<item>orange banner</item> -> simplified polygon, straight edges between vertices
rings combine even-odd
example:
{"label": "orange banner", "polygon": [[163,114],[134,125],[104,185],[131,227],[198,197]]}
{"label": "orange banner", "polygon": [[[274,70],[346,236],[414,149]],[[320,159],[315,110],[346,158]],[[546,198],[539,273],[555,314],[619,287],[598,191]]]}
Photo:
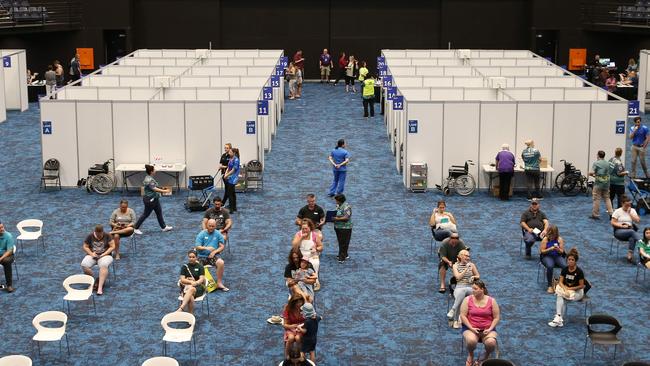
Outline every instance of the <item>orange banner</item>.
{"label": "orange banner", "polygon": [[80,68],[83,70],[90,70],[94,69],[94,49],[92,48],[77,48],[76,51],[79,55],[80,60]]}
{"label": "orange banner", "polygon": [[569,51],[569,61],[568,70],[583,70],[586,63],[587,49],[581,48],[571,48]]}

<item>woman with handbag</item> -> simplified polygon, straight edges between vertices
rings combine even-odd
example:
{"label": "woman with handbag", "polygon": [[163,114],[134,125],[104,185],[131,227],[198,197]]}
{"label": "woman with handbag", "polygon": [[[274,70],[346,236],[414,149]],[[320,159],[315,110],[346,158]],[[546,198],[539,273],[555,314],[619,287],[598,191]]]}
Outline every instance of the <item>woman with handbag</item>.
{"label": "woman with handbag", "polygon": [[637,231],[636,225],[641,221],[635,209],[631,207],[632,205],[630,200],[627,196],[623,195],[620,200],[622,206],[613,211],[611,223],[614,229],[614,236],[619,240],[629,242],[627,257],[628,262],[633,263],[633,252],[638,241],[641,240],[641,236]]}
{"label": "woman with handbag", "polygon": [[581,268],[577,266],[579,257],[577,249],[574,247],[567,253],[567,266],[562,271],[557,285],[555,289],[556,297],[556,314],[554,318],[548,325],[552,327],[563,327],[563,318],[566,312],[566,301],[579,301],[584,295],[586,282],[584,273]]}
{"label": "woman with handbag", "polygon": [[194,299],[203,295],[205,291],[205,286],[204,267],[198,262],[196,250],[191,250],[187,252],[188,258],[188,263],[182,266],[180,272],[180,278],[178,283],[180,287],[183,298],[180,306],[176,311],[184,311],[187,306],[188,313],[193,313],[194,305]]}
{"label": "woman with handbag", "polygon": [[547,234],[543,239],[540,245],[540,261],[546,269],[547,287],[547,292],[551,294],[555,292],[552,286],[553,274],[553,269],[556,267],[564,269],[567,266],[565,258],[564,242],[563,238],[559,236],[559,231],[556,225],[551,225],[548,229]]}

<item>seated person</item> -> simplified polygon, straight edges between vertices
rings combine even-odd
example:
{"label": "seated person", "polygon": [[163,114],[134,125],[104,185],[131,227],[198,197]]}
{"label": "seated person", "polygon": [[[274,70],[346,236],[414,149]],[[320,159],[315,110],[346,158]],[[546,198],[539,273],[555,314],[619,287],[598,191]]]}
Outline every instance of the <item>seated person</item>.
{"label": "seated person", "polygon": [[322,229],[325,223],[326,216],[324,210],[320,206],[316,204],[316,198],[314,194],[308,194],[307,197],[307,205],[306,205],[300,209],[296,218],[295,223],[296,225],[301,226],[302,224],[302,219],[306,218],[311,220],[315,226],[315,230],[320,237],[321,243],[323,239]]}
{"label": "seated person", "polygon": [[578,301],[583,298],[584,294],[586,281],[585,278],[584,273],[581,268],[576,265],[579,258],[578,252],[576,248],[572,248],[567,255],[567,266],[562,270],[558,284],[555,289],[556,297],[556,314],[554,318],[548,325],[552,327],[562,327],[564,314],[566,313],[566,306],[565,301]]}
{"label": "seated person", "polygon": [[0,223],[0,263],[3,267],[6,282],[6,286],[5,290],[10,293],[15,291],[12,285],[12,264],[14,261],[13,251],[15,243],[12,234],[6,231],[3,223]]}
{"label": "seated person", "polygon": [[474,281],[479,279],[480,275],[475,264],[470,261],[470,255],[468,250],[461,250],[458,254],[458,260],[452,267],[454,277],[456,280],[456,286],[453,293],[454,297],[454,304],[447,314],[447,316],[450,320],[454,319],[453,326],[454,329],[460,329],[461,325],[459,318],[459,308],[464,298],[472,294],[473,292],[472,285]]}
{"label": "seated person", "polygon": [[130,237],[134,232],[134,225],[136,221],[136,216],[134,210],[128,207],[128,200],[122,199],[119,204],[119,208],[115,209],[112,214],[110,219],[110,223],[112,230],[109,234],[111,235],[115,244],[115,248],[114,252],[116,261],[120,259],[120,255],[119,251],[120,245],[120,239],[123,237]]}
{"label": "seated person", "polygon": [[643,232],[643,239],[638,242],[637,245],[639,249],[639,259],[640,263],[644,265],[646,268],[650,269],[650,227],[646,227]]}
{"label": "seated person", "polygon": [[563,238],[559,236],[559,231],[556,225],[550,225],[547,235],[545,236],[540,245],[540,261],[546,267],[547,292],[553,294],[554,290],[552,286],[553,276],[553,269],[557,267],[562,269],[566,267],[564,244]]}
{"label": "seated person", "polygon": [[103,287],[109,271],[108,267],[112,264],[113,258],[111,255],[114,250],[114,242],[109,234],[105,232],[103,226],[98,224],[92,233],[87,236],[83,243],[82,249],[87,254],[81,262],[82,270],[86,275],[93,276],[93,272],[92,267],[96,265],[99,267],[99,279],[95,284],[98,297],[103,295]]}
{"label": "seated person", "polygon": [[530,207],[521,215],[520,225],[523,232],[526,249],[525,248],[526,259],[531,259],[531,255],[532,247],[536,241],[540,241],[545,237],[548,230],[549,222],[546,215],[539,208],[540,204],[538,198],[532,198]]}
{"label": "seated person", "polygon": [[446,289],[445,284],[446,270],[450,267],[457,261],[458,253],[462,250],[467,249],[463,241],[459,237],[458,233],[452,233],[449,237],[443,240],[439,249],[438,254],[440,260],[438,268],[440,280],[440,284],[439,293],[445,293]]}
{"label": "seated person", "polygon": [[629,85],[635,88],[638,88],[638,77],[636,71],[630,71],[627,76],[623,81],[622,79],[622,84],[627,85]]}
{"label": "seated person", "polygon": [[[485,284],[480,280],[476,280],[472,285],[472,294],[464,299],[460,311],[460,318],[462,322],[462,332],[468,352],[466,361],[466,365],[481,365],[483,361],[487,360],[497,345],[496,338],[497,336],[496,327],[500,320],[500,309],[495,299],[489,296]],[[485,352],[480,357],[477,363],[474,363],[474,351],[479,341],[484,344]]]}
{"label": "seated person", "polygon": [[214,206],[206,211],[201,225],[203,230],[207,229],[207,224],[208,220],[213,219],[216,221],[216,228],[221,234],[226,242],[228,239],[228,232],[232,226],[232,220],[230,214],[228,210],[222,207],[222,198],[216,197],[213,201]]}
{"label": "seated person", "polygon": [[628,241],[629,243],[627,257],[628,262],[633,263],[633,252],[638,241],[641,240],[641,235],[636,231],[638,230],[636,226],[641,221],[635,209],[631,207],[632,205],[630,200],[627,196],[623,195],[620,199],[622,206],[618,208],[612,213],[611,224],[614,230],[614,236],[621,241]]}
{"label": "seated person", "polygon": [[203,230],[196,236],[194,249],[199,261],[203,265],[210,265],[216,268],[217,280],[217,289],[225,291],[229,291],[229,289],[223,284],[224,262],[220,255],[225,247],[225,242],[224,238],[216,228],[217,226],[216,220],[210,218],[207,222],[207,228]]}
{"label": "seated person", "polygon": [[309,303],[313,302],[314,291],[313,286],[317,280],[317,276],[310,262],[303,258],[299,248],[292,248],[288,257],[288,263],[285,267],[284,275],[287,286],[289,288],[291,296],[301,296]]}
{"label": "seated person", "polygon": [[198,262],[196,250],[191,250],[187,252],[188,258],[188,263],[181,266],[179,284],[183,298],[180,307],[175,311],[187,311],[193,314],[195,298],[202,296],[205,292],[205,286],[204,267]]}
{"label": "seated person", "polygon": [[445,212],[446,205],[445,201],[437,201],[437,207],[433,211],[429,221],[429,225],[431,226],[432,234],[436,241],[441,241],[449,237],[453,231],[454,232],[457,233],[456,220],[454,216],[449,212]]}

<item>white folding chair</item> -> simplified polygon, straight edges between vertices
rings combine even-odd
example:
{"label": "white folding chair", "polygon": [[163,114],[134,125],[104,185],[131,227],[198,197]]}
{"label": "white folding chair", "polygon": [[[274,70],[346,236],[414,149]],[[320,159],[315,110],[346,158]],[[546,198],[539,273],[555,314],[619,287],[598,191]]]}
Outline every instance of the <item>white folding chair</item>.
{"label": "white folding chair", "polygon": [[[190,342],[190,358],[192,354],[192,345],[194,345],[194,352],[196,355],[196,345],[195,340],[193,337],[193,332],[195,324],[195,316],[189,313],[177,311],[168,314],[163,317],[161,321],[161,325],[165,331],[165,335],[163,337],[163,355],[166,356],[167,346],[167,342],[177,343]],[[180,329],[170,327],[169,324],[176,322],[183,322],[189,324],[189,327]]]}
{"label": "white folding chair", "polygon": [[[32,338],[37,346],[39,355],[40,357],[40,342],[46,342],[59,341],[59,348],[61,353],[61,342],[63,337],[65,336],[68,353],[69,356],[70,352],[68,338],[66,332],[66,326],[68,317],[65,313],[57,311],[49,311],[38,314],[33,320],[33,326],[36,328],[37,332]],[[59,327],[46,327],[40,324],[43,322],[47,322],[49,321],[63,322],[63,325]]]}
{"label": "white folding chair", "polygon": [[[45,246],[44,239],[42,233],[43,221],[36,219],[28,219],[21,221],[17,224],[17,228],[20,234],[16,239],[21,245],[21,253],[24,249],[24,241],[37,241],[40,239],[44,250]],[[38,230],[25,230],[28,228],[35,228]]]}
{"label": "white folding chair", "polygon": [[29,357],[22,355],[11,355],[0,358],[0,366],[32,366],[32,361]]}
{"label": "white folding chair", "polygon": [[145,362],[141,364],[143,365],[141,366],[179,366],[179,362],[174,359],[169,357],[162,357],[158,356],[160,357],[155,357],[145,360]]}
{"label": "white folding chair", "polygon": [[[66,278],[63,282],[63,287],[66,289],[67,293],[63,298],[64,304],[64,312],[65,310],[65,305],[67,302],[68,314],[70,314],[70,301],[86,301],[92,298],[93,307],[96,315],[97,314],[93,290],[95,279],[91,276],[83,274],[78,274],[76,275],[72,275]],[[84,289],[76,289],[71,286],[80,284],[89,286]]]}
{"label": "white folding chair", "polygon": [[[205,300],[205,302],[207,309],[208,317],[210,317],[209,301],[207,288],[208,284],[207,277],[205,280],[204,286],[206,287],[204,292],[202,296],[197,297],[194,299],[195,303],[200,302],[201,304],[201,310],[203,310],[203,300]],[[178,300],[182,303],[183,299],[183,295],[182,294],[178,296]],[[207,265],[203,267],[206,268],[212,268],[212,266],[211,265]],[[180,282],[178,282],[178,286],[180,287],[181,286]]]}

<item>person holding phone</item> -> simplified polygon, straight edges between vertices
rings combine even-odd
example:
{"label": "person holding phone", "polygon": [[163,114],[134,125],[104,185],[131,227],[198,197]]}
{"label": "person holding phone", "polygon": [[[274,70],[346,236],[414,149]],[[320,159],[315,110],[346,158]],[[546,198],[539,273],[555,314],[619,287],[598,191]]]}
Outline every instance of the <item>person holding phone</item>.
{"label": "person holding phone", "polygon": [[145,208],[143,213],[134,226],[134,232],[139,235],[143,234],[139,229],[143,222],[148,218],[152,211],[155,212],[158,223],[162,231],[166,232],[174,229],[170,226],[166,225],[163,217],[162,210],[159,200],[162,193],[171,193],[171,188],[163,189],[159,188],[158,182],[154,179],[155,169],[153,165],[146,164],[145,166],[146,176],[143,181],[144,192],[143,201]]}
{"label": "person holding phone", "polygon": [[621,241],[628,241],[629,243],[627,258],[628,262],[633,263],[633,252],[638,241],[641,240],[641,235],[637,232],[638,228],[636,226],[641,221],[635,209],[631,207],[632,205],[630,200],[627,196],[623,195],[621,199],[622,206],[613,212],[611,220],[611,224],[614,229],[614,236]]}
{"label": "person holding phone", "polygon": [[134,232],[134,224],[136,217],[134,210],[128,207],[128,202],[126,199],[122,199],[119,204],[119,208],[115,209],[112,214],[110,219],[110,223],[112,230],[109,234],[112,235],[115,246],[115,260],[120,260],[120,255],[119,251],[121,238],[131,236]]}
{"label": "person holding phone", "polygon": [[562,268],[563,269],[567,266],[565,258],[564,240],[559,235],[559,231],[556,225],[551,225],[548,230],[547,234],[543,239],[540,245],[540,260],[546,269],[547,287],[547,292],[551,294],[555,292],[552,286],[553,272],[554,267]]}
{"label": "person holding phone", "polygon": [[468,355],[466,361],[466,366],[470,366],[474,365],[474,352],[480,340],[484,345],[485,353],[479,357],[478,364],[488,359],[491,353],[495,350],[497,343],[496,339],[497,337],[496,327],[500,320],[500,310],[496,300],[488,295],[488,291],[484,282],[480,280],[475,280],[472,285],[472,294],[464,299],[460,311],[460,318],[462,322],[462,333],[468,351]]}
{"label": "person holding phone", "polygon": [[479,279],[480,275],[475,264],[470,261],[470,254],[468,250],[464,249],[458,253],[458,260],[452,267],[454,277],[456,280],[456,286],[453,292],[454,298],[454,304],[447,314],[447,316],[450,320],[454,320],[453,325],[453,329],[459,329],[461,325],[459,318],[459,308],[464,298],[472,294],[473,293],[472,284],[474,281]]}

